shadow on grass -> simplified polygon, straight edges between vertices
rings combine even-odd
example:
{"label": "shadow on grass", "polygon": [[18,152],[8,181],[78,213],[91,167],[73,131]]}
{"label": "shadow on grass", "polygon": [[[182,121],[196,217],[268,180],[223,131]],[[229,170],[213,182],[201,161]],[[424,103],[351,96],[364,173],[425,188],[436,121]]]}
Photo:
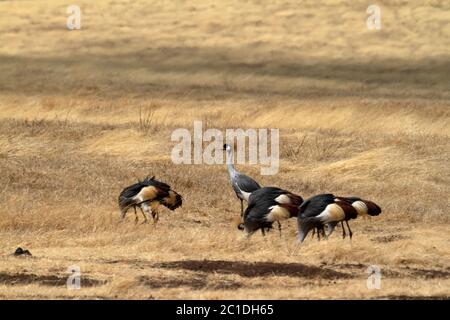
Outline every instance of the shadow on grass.
{"label": "shadow on grass", "polygon": [[[21,92],[27,94],[96,94],[106,96],[133,93],[139,95],[190,97],[201,99],[224,98],[237,95],[256,96],[282,96],[298,98],[348,97],[383,98],[423,98],[444,99],[450,97],[450,58],[420,61],[381,59],[370,62],[324,59],[266,56],[259,54],[255,62],[248,62],[248,57],[255,55],[251,48],[239,48],[235,49],[216,47],[193,48],[185,47],[164,47],[143,50],[112,56],[76,54],[65,57],[50,57],[0,56],[0,92],[5,93]],[[267,77],[277,77],[294,82],[289,88],[274,88],[273,84],[278,81]],[[307,80],[296,86],[294,80],[301,78]],[[238,76],[245,79],[236,84],[235,80]],[[331,86],[329,81],[334,81],[340,84]],[[210,77],[216,79],[215,83],[209,81]],[[193,81],[199,77],[203,80],[199,82]],[[174,78],[182,79],[175,82],[170,80]],[[103,47],[101,43],[90,45]],[[254,79],[260,79],[257,85]],[[317,80],[310,84],[308,80]],[[162,80],[166,74],[169,78]],[[223,84],[219,81],[223,76]]]}
{"label": "shadow on grass", "polygon": [[263,262],[255,262],[212,260],[185,260],[178,261],[159,263],[153,266],[158,268],[175,269],[181,269],[200,272],[211,273],[234,274],[245,277],[281,276],[285,276],[307,278],[338,279],[346,279],[354,277],[345,273],[318,267],[305,265],[298,263],[285,263]]}

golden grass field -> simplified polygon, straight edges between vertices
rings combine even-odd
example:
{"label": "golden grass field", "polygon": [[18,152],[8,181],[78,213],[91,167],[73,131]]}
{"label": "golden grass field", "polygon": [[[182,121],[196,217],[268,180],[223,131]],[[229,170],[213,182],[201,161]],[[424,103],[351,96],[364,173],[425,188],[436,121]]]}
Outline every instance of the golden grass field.
{"label": "golden grass field", "polygon": [[[0,1],[0,299],[344,299],[450,298],[450,2],[442,0],[380,1],[383,29],[376,31],[366,29],[368,1],[210,1],[76,0],[82,11],[82,30],[69,31],[66,27],[67,1]],[[357,195],[377,202],[383,209],[381,216],[352,222],[353,240],[342,239],[339,227],[327,242],[309,238],[295,251],[296,220],[285,222],[281,239],[275,229],[263,238],[259,232],[246,242],[233,222],[241,208],[230,186],[225,165],[174,165],[170,160],[172,130],[192,127],[194,120],[202,120],[209,128],[280,128],[280,172],[273,176],[260,176],[259,165],[241,165],[237,168],[266,186],[275,185],[306,197],[327,191],[340,195]],[[183,207],[173,212],[163,208],[159,224],[135,224],[132,212],[120,224],[117,197],[122,189],[149,174],[167,182],[184,197]],[[81,290],[66,289],[67,269],[71,264],[81,267]],[[369,290],[366,285],[369,265],[381,267],[382,289]],[[18,246],[30,250],[33,257],[11,255]]]}

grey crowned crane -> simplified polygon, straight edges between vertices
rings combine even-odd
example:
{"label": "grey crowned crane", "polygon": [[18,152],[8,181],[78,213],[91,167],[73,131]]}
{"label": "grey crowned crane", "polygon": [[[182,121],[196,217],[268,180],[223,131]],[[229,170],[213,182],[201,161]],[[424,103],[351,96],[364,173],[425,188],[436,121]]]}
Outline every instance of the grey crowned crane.
{"label": "grey crowned crane", "polygon": [[380,214],[381,210],[379,206],[372,202],[355,197],[338,197],[331,194],[322,194],[311,197],[301,204],[298,219],[299,241],[303,242],[309,231],[315,228],[322,229],[324,225],[328,225],[328,232],[325,237],[327,238],[333,231],[337,223],[341,222],[343,230],[343,237],[345,237],[345,228],[343,223],[345,220],[351,239],[352,233],[347,220],[355,219],[361,215],[366,215],[375,216]]}
{"label": "grey crowned crane", "polygon": [[263,235],[265,235],[265,229],[271,229],[273,222],[288,219],[298,215],[300,205],[303,201],[303,198],[290,192],[276,187],[264,187],[255,191],[249,196],[248,205],[245,211],[243,227],[247,238],[252,234],[259,229],[261,229]]}
{"label": "grey crowned crane", "polygon": [[[361,217],[372,216],[377,216],[381,213],[381,209],[378,205],[371,201],[365,200],[358,197],[340,197],[338,196],[336,201],[344,201],[352,205],[356,209],[358,217],[363,216]],[[336,227],[337,222],[328,224],[329,228],[328,235],[329,235],[333,232],[335,225]],[[351,240],[353,234],[347,221],[345,221],[349,232],[349,236]],[[342,228],[343,232],[343,238],[347,237],[346,236],[345,227],[344,229],[343,221],[341,221]]]}
{"label": "grey crowned crane", "polygon": [[155,225],[159,219],[158,208],[161,204],[173,211],[174,210],[182,205],[182,196],[176,192],[168,185],[155,179],[154,175],[152,178],[147,177],[147,178],[123,189],[119,196],[119,205],[121,213],[121,219],[124,219],[128,210],[132,207],[134,208],[135,218],[136,223],[138,220],[138,216],[136,210],[136,206],[140,207],[143,217],[144,215],[144,224],[148,221],[145,213],[151,213]]}
{"label": "grey crowned crane", "polygon": [[233,164],[233,152],[231,146],[227,144],[224,144],[223,149],[227,154],[227,167],[230,178],[231,185],[237,197],[241,203],[241,219],[244,213],[243,204],[244,199],[247,203],[251,193],[261,188],[261,186],[254,180],[246,175],[241,173],[236,170]]}

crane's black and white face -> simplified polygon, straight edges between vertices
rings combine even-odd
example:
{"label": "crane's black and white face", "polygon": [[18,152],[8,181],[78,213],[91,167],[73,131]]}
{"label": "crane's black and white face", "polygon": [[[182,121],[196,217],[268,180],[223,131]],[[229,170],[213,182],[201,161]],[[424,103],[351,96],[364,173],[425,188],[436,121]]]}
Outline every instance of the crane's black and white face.
{"label": "crane's black and white face", "polygon": [[231,150],[231,146],[227,144],[224,144],[223,146],[223,150],[230,151]]}

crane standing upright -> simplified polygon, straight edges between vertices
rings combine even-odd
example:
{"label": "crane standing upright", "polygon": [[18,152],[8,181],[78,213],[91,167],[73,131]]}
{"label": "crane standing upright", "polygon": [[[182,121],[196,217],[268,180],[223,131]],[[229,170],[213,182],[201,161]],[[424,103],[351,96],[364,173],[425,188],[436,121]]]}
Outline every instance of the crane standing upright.
{"label": "crane standing upright", "polygon": [[230,178],[231,185],[237,197],[240,201],[241,205],[241,218],[243,218],[244,211],[243,204],[244,199],[247,203],[251,193],[261,188],[261,186],[253,179],[248,176],[241,173],[236,170],[233,164],[233,152],[231,146],[227,144],[224,144],[223,149],[227,154],[227,167]]}

